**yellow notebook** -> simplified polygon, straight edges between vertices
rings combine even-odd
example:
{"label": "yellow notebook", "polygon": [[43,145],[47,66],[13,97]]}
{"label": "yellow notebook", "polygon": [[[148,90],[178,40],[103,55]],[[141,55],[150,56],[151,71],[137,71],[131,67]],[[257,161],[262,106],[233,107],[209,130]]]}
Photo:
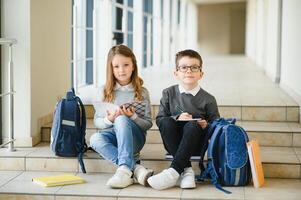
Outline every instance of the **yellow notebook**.
{"label": "yellow notebook", "polygon": [[264,174],[261,160],[260,153],[259,145],[257,141],[256,140],[252,140],[247,143],[249,157],[251,168],[253,183],[256,188],[263,186],[264,182]]}
{"label": "yellow notebook", "polygon": [[33,178],[32,181],[36,183],[45,187],[49,187],[65,185],[74,184],[83,183],[86,181],[82,178],[74,175],[68,174],[61,174],[63,175],[52,176]]}

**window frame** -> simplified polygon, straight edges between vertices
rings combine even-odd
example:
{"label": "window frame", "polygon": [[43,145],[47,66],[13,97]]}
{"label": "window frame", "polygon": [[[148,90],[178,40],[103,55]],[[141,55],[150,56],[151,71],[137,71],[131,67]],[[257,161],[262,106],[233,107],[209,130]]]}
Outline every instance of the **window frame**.
{"label": "window frame", "polygon": [[[112,33],[114,37],[115,32],[116,33],[122,33],[122,39],[123,41],[121,43],[117,42],[117,40],[113,38],[114,44],[124,44],[128,46],[129,48],[133,49],[133,39],[132,40],[130,44],[128,39],[130,35],[133,37],[133,30],[129,30],[129,24],[131,23],[128,23],[129,17],[129,13],[133,14],[132,15],[132,27],[133,29],[134,21],[134,17],[133,19],[134,13],[134,8],[129,6],[129,1],[131,0],[124,0],[122,4],[117,2],[117,0],[112,0]],[[116,13],[117,8],[121,9],[122,10],[121,25],[121,29],[117,29],[116,24],[117,24]]]}
{"label": "window frame", "polygon": [[[153,10],[153,0],[143,0],[142,7],[142,13],[143,11],[142,18],[143,25],[142,36],[143,41],[142,46],[142,56],[143,54],[142,61],[142,67],[145,68],[150,67],[148,66],[153,66],[154,60],[154,54],[153,50],[154,42],[153,36],[154,38],[154,30],[153,25],[154,21]],[[151,2],[147,4],[150,6],[150,10],[145,11],[145,3],[147,2]],[[146,25],[144,22],[146,17]],[[145,29],[146,27],[146,31],[145,33]],[[145,40],[146,37],[146,42]],[[145,47],[146,44],[146,49]]]}
{"label": "window frame", "polygon": [[[88,0],[72,0],[71,5],[72,3],[72,14],[71,31],[72,35],[71,40],[71,59],[70,59],[72,78],[72,84],[75,90],[79,88],[84,87],[95,84],[95,55],[94,57],[95,51],[95,16],[94,10],[95,8],[95,0],[89,0],[92,4],[92,9],[91,14],[88,10]],[[91,18],[91,26],[88,26],[88,14]],[[91,32],[90,39],[93,41],[91,42],[88,41],[88,32]],[[88,67],[87,63],[92,61],[92,65]],[[89,69],[90,69],[92,73],[87,73]],[[89,56],[86,53],[91,52]],[[80,23],[78,19],[81,19]],[[89,45],[89,47],[86,46]],[[91,81],[88,80],[91,79]]]}

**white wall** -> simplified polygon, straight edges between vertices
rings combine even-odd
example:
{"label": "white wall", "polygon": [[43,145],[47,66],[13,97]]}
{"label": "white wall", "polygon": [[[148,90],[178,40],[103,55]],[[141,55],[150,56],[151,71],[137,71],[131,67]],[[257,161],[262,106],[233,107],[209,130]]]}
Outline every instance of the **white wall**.
{"label": "white wall", "polygon": [[[31,83],[30,64],[30,50],[31,46],[30,41],[30,0],[3,0],[2,3],[3,8],[1,17],[2,23],[2,31],[3,37],[10,38],[14,38],[18,40],[18,43],[14,46],[13,51],[14,75],[14,88],[16,92],[14,100],[14,114],[15,118],[14,131],[17,142],[22,145],[25,143],[31,143],[31,124],[30,126],[31,118],[31,88],[30,81]],[[4,48],[2,58],[2,75],[1,79],[3,87],[2,91],[7,91],[7,67],[8,59],[7,48]],[[3,116],[3,132],[4,140],[6,140],[8,136],[7,123],[8,107],[5,98],[2,106],[4,115]]]}
{"label": "white wall", "polygon": [[278,72],[279,62],[280,34],[279,29],[280,23],[279,19],[280,11],[279,13],[280,0],[249,0],[247,3],[247,13],[246,36],[246,55],[254,61],[258,66],[262,68],[269,77],[274,81],[279,80],[279,74]]}
{"label": "white wall", "polygon": [[281,85],[286,88],[289,93],[298,101],[299,105],[301,105],[301,74],[300,59],[301,45],[300,47],[301,41],[301,11],[300,13],[301,7],[301,1],[297,0],[292,0],[286,1],[284,0],[283,3],[282,39],[281,69]]}
{"label": "white wall", "polygon": [[265,73],[275,82],[279,82],[279,71],[278,73],[279,59],[280,38],[281,36],[279,30],[280,23],[281,23],[279,19],[280,12],[279,11],[280,4],[280,0],[267,0],[267,8],[266,13],[267,11],[266,17],[267,15],[266,32],[266,42],[265,40],[266,47],[266,49]]}

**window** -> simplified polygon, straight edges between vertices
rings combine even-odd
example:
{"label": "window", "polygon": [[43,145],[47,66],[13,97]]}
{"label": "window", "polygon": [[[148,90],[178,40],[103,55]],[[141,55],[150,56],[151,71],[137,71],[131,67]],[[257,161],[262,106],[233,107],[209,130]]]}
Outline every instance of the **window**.
{"label": "window", "polygon": [[145,67],[153,65],[153,1],[151,0],[144,0],[143,3],[143,67]]}
{"label": "window", "polygon": [[177,5],[177,22],[179,26],[180,22],[180,19],[181,15],[180,17],[181,9],[181,4],[180,0],[178,0]]}
{"label": "window", "polygon": [[115,44],[126,44],[129,48],[133,49],[133,0],[113,0],[112,3],[112,17],[112,21],[113,39]]}
{"label": "window", "polygon": [[72,78],[73,85],[75,88],[87,85],[93,84],[93,60],[94,62],[93,55],[93,34],[94,30],[93,25],[93,18],[94,0],[72,0],[72,7],[73,5],[72,14],[72,52],[71,65],[73,77]]}

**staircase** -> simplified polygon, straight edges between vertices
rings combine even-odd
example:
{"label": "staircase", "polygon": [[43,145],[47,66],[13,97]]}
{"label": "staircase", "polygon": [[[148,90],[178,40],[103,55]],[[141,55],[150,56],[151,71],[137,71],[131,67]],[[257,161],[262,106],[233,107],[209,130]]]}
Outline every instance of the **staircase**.
{"label": "staircase", "polygon": [[[225,117],[236,116],[240,121],[236,122],[247,131],[250,139],[257,139],[261,146],[262,160],[266,178],[300,178],[301,156],[301,142],[301,126],[298,122],[298,106],[291,106],[289,107],[220,107],[221,115]],[[154,121],[153,126],[148,132],[145,146],[141,152],[142,162],[145,166],[153,169],[158,172],[169,166],[170,162],[165,159],[165,151],[159,131]],[[61,165],[47,166],[50,158],[53,162],[62,160],[52,155],[48,147],[48,143],[50,139],[51,124],[42,128],[42,137],[44,143],[40,145],[43,151],[30,154],[26,157],[26,170],[51,171],[65,171],[69,169],[62,169]],[[116,168],[93,152],[89,152],[85,160],[86,167],[88,172],[114,172]],[[91,135],[97,131],[93,124],[93,119],[94,112],[92,106],[86,106],[88,118],[86,139],[88,143]],[[155,105],[152,107],[153,119],[156,114],[159,106]],[[199,172],[197,161],[193,161],[193,166],[195,171]],[[77,163],[70,171],[78,170]],[[36,161],[41,162],[38,166]],[[296,113],[295,115],[291,113]]]}
{"label": "staircase", "polygon": [[[150,188],[134,185],[122,190],[111,189],[105,186],[106,181],[116,169],[110,162],[106,161],[94,152],[88,152],[84,158],[87,174],[80,173],[80,167],[76,158],[68,158],[56,157],[51,151],[49,147],[51,123],[42,127],[42,142],[34,148],[20,148],[15,152],[8,152],[4,149],[0,149],[0,200],[17,198],[26,199],[124,199],[300,199],[301,193],[301,129],[298,104],[266,79],[247,64],[242,64],[245,60],[236,61],[230,63],[220,75],[218,85],[209,81],[217,77],[210,77],[204,80],[203,84],[210,92],[216,96],[219,105],[219,110],[222,117],[236,117],[238,120],[237,124],[243,127],[247,132],[250,139],[257,139],[261,146],[261,154],[266,181],[265,188],[255,189],[251,186],[226,188],[234,193],[227,195],[217,190],[209,183],[199,184],[195,190],[185,190],[174,188],[163,191],[156,191]],[[165,152],[158,128],[154,122],[152,128],[148,131],[146,143],[141,153],[142,165],[154,169],[156,173],[170,166],[170,161],[165,159]],[[60,174],[66,172],[77,174],[88,180],[85,184],[48,188],[42,188],[30,182],[32,177]],[[153,96],[152,116],[154,120],[158,110],[159,91],[167,86],[163,85],[150,87],[154,77],[146,75],[144,79],[151,94],[158,94]],[[93,124],[94,108],[90,105],[86,105],[87,119],[87,131],[86,139],[88,143],[91,135],[97,131]],[[242,83],[229,83],[228,77],[233,77],[233,70],[240,77],[252,75],[250,79],[244,78]],[[199,174],[198,161],[192,161],[193,168]],[[214,74],[217,68],[210,68],[209,74]],[[223,88],[216,91],[209,90],[214,88]],[[165,79],[161,76],[157,77],[160,81]],[[235,93],[239,89],[239,96]],[[224,89],[227,84],[227,90]],[[244,65],[244,68],[239,65]]]}

